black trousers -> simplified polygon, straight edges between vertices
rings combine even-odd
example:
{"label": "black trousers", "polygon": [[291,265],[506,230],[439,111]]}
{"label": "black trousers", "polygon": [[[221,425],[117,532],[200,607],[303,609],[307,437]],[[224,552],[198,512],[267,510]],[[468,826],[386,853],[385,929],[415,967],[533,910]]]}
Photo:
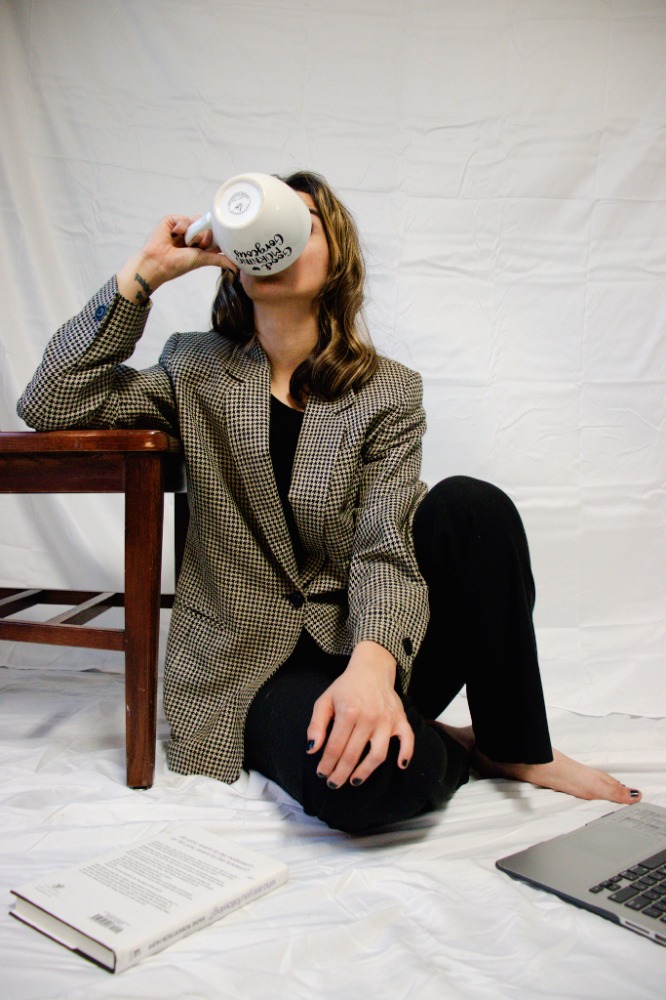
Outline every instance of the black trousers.
{"label": "black trousers", "polygon": [[515,505],[500,489],[465,476],[446,479],[429,491],[416,512],[413,533],[417,561],[429,588],[430,622],[414,664],[409,691],[401,696],[416,739],[411,764],[404,770],[397,766],[398,739],[391,739],[388,757],[361,786],[331,789],[315,774],[321,754],[306,754],[306,733],[315,700],[345,668],[349,657],[326,655],[304,631],[292,655],[258,693],[249,711],[245,736],[245,763],[280,784],[305,810],[335,828],[356,833],[405,819],[439,807],[468,777],[468,755],[460,744],[431,724],[465,685],[478,750],[500,762],[544,763],[553,760],[532,623],[535,593],[525,532]]}

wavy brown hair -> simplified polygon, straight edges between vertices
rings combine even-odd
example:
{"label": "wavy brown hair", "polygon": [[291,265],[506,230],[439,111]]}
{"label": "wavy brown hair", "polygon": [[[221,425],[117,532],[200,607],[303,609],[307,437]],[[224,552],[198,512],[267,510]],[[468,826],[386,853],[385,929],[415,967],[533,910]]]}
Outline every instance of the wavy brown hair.
{"label": "wavy brown hair", "polygon": [[[357,389],[374,373],[377,365],[377,354],[370,340],[362,318],[363,291],[365,270],[357,229],[351,214],[337,197],[323,177],[311,172],[301,171],[281,179],[294,190],[310,195],[321,218],[329,249],[329,264],[327,277],[315,303],[318,312],[319,338],[315,348],[293,373],[290,384],[290,395],[304,406],[309,394],[327,400],[336,399],[350,388]],[[222,271],[212,309],[212,328],[234,342],[249,346],[255,339],[253,304],[241,286],[239,276],[229,271]]]}

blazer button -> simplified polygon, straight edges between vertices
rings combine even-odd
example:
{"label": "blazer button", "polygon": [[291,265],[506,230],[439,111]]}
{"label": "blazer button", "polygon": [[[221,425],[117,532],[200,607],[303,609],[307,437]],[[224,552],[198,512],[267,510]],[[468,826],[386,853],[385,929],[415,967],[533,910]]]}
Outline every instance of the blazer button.
{"label": "blazer button", "polygon": [[413,645],[411,639],[405,638],[403,641],[403,648],[405,653],[409,656],[411,656],[413,652]]}
{"label": "blazer button", "polygon": [[289,602],[294,609],[300,609],[305,602],[305,597],[301,593],[297,592],[292,592],[287,598]]}
{"label": "blazer button", "polygon": [[97,307],[94,313],[94,317],[97,321],[101,321],[107,313],[107,308],[104,304]]}

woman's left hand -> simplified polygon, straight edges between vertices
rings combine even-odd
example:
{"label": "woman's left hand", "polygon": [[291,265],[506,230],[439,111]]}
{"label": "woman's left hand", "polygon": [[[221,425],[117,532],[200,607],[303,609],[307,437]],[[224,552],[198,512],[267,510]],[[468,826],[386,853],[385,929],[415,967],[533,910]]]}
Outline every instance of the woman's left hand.
{"label": "woman's left hand", "polygon": [[[395,735],[400,741],[398,767],[407,768],[413,752],[414,734],[405,714],[404,707],[394,687],[396,670],[396,660],[383,646],[371,641],[362,641],[356,647],[345,670],[316,701],[307,734],[309,753],[314,754],[325,746],[317,774],[326,778],[329,787],[338,788],[349,779],[353,785],[361,784],[386,758],[390,739]],[[332,720],[333,724],[327,739],[327,731]]]}

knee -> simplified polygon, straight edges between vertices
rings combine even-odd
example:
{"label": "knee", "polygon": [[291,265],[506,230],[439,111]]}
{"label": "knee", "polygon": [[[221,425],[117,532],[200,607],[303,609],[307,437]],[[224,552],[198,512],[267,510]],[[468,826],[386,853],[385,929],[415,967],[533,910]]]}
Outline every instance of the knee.
{"label": "knee", "polygon": [[325,783],[319,779],[320,789],[316,802],[304,802],[305,811],[316,816],[330,827],[351,834],[364,834],[414,817],[441,807],[469,777],[469,761],[467,752],[451,738],[441,736],[436,729],[427,723],[411,701],[407,698],[406,705],[407,717],[415,733],[414,753],[408,768],[398,767],[399,742],[395,736],[391,739],[387,758],[361,786],[353,787],[348,783],[334,791],[327,789]]}
{"label": "knee", "polygon": [[444,518],[448,521],[469,526],[480,521],[490,521],[496,524],[522,524],[517,508],[511,499],[503,490],[491,483],[471,477],[459,475],[443,479],[430,489],[416,512],[415,525],[427,522],[433,523]]}
{"label": "knee", "polygon": [[445,504],[449,507],[459,507],[464,510],[477,507],[507,506],[514,507],[513,503],[507,494],[497,486],[489,482],[464,475],[457,475],[443,479],[430,489],[424,500],[436,505]]}
{"label": "knee", "polygon": [[526,551],[527,542],[521,517],[515,505],[505,492],[493,484],[467,476],[454,476],[437,483],[428,493],[416,512],[413,529],[413,537],[417,559],[421,572],[430,584],[439,578],[444,570],[449,573],[466,562],[471,551],[477,551],[480,545],[486,555],[490,548],[497,551],[504,549]]}

